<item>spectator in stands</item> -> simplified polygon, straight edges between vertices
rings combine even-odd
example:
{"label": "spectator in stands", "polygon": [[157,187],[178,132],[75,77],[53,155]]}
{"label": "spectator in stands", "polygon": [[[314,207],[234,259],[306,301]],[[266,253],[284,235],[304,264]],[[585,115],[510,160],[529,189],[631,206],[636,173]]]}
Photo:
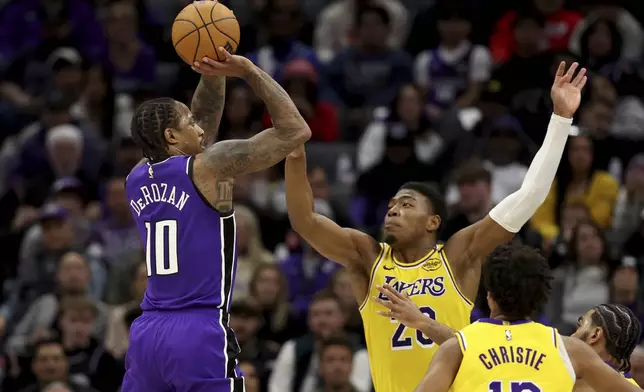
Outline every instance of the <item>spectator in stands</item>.
{"label": "spectator in stands", "polygon": [[76,392],[96,392],[95,390],[78,383],[70,379],[69,370],[69,362],[64,350],[63,346],[58,340],[41,340],[35,344],[34,355],[31,366],[36,379],[35,383],[21,390],[21,392],[45,392],[47,387],[51,384],[58,382],[70,387]]}
{"label": "spectator in stands", "polygon": [[624,183],[619,192],[614,208],[611,238],[616,246],[620,248],[627,239],[638,229],[641,220],[640,216],[644,208],[644,154],[639,154],[631,160],[624,176]]}
{"label": "spectator in stands", "polygon": [[489,81],[492,65],[490,53],[486,47],[479,45],[473,45],[469,40],[473,17],[467,7],[456,7],[444,6],[437,10],[438,29],[440,36],[440,43],[437,48],[421,52],[415,60],[415,81],[427,91],[427,110],[430,118],[435,120],[440,118],[445,109],[469,107],[477,103],[485,84]]}
{"label": "spectator in stands", "polygon": [[340,301],[344,312],[345,320],[345,330],[350,333],[360,337],[362,344],[366,344],[364,341],[364,329],[361,316],[359,310],[359,305],[356,301],[352,286],[351,275],[346,268],[341,268],[335,272],[330,282],[329,287],[330,291],[333,292]]}
{"label": "spectator in stands", "polygon": [[618,29],[615,23],[608,19],[598,19],[589,26],[581,37],[580,45],[581,46],[579,55],[582,63],[590,70],[605,76],[609,75],[617,62],[621,59],[622,47],[622,38]]}
{"label": "spectator in stands", "polygon": [[358,141],[357,162],[357,168],[359,172],[364,173],[378,164],[386,154],[386,144],[388,132],[393,127],[403,128],[410,132],[414,140],[414,151],[421,163],[430,164],[442,160],[447,148],[445,141],[433,128],[433,124],[423,109],[424,103],[422,91],[419,87],[411,84],[406,84],[400,88],[395,99],[386,110],[376,110],[376,115],[374,121],[370,123]]}
{"label": "spectator in stands", "polygon": [[74,100],[78,99],[82,91],[85,74],[83,67],[83,61],[81,56],[76,49],[68,47],[63,47],[55,50],[49,58],[47,62],[51,69],[50,88],[63,94],[70,99]]}
{"label": "spectator in stands", "polygon": [[570,244],[568,262],[554,271],[553,293],[550,298],[548,317],[554,326],[560,330],[562,334],[568,334],[574,332],[579,317],[595,305],[608,302],[610,290],[609,278],[612,262],[610,258],[608,246],[601,228],[592,222],[585,222],[578,225],[573,232]]}
{"label": "spectator in stands", "polygon": [[352,385],[351,378],[353,369],[354,349],[350,340],[341,335],[330,337],[323,342],[319,352],[320,358],[319,372],[322,380],[321,387],[316,390],[319,392],[356,392],[360,391]]}
{"label": "spectator in stands", "polygon": [[319,13],[314,38],[314,45],[322,62],[330,62],[338,52],[355,42],[356,37],[353,31],[355,20],[359,18],[360,9],[370,5],[375,5],[386,10],[388,17],[391,22],[391,34],[385,37],[385,42],[392,48],[400,48],[405,41],[408,29],[407,23],[408,12],[399,0],[341,0],[330,4]]}
{"label": "spectator in stands", "polygon": [[[61,299],[82,296],[88,294],[91,275],[88,263],[83,256],[75,252],[69,252],[61,257],[56,274],[56,280],[57,286],[56,291],[42,295],[30,305],[25,315],[16,326],[7,343],[8,350],[23,356],[34,342],[49,336],[59,311]],[[107,309],[104,304],[97,302],[96,307],[97,314],[92,333],[94,337],[101,339],[104,337],[106,328]]]}
{"label": "spectator in stands", "polygon": [[596,169],[593,157],[593,142],[588,136],[577,136],[569,139],[566,153],[560,164],[557,176],[545,201],[538,209],[531,221],[535,229],[539,231],[544,238],[549,240],[555,237],[559,231],[558,223],[564,204],[580,201],[586,204],[590,211],[592,219],[602,228],[608,228],[612,221],[613,207],[617,198],[618,190],[618,183],[609,173]]}
{"label": "spectator in stands", "polygon": [[238,205],[235,209],[236,214],[237,232],[237,268],[235,278],[235,298],[241,298],[247,296],[250,290],[250,284],[253,273],[258,266],[262,264],[271,264],[275,262],[273,256],[263,245],[257,216],[248,208],[242,205]]}
{"label": "spectator in stands", "polygon": [[252,99],[251,92],[246,85],[238,83],[228,83],[225,107],[220,127],[219,136],[221,140],[241,138],[248,138],[255,134],[261,130],[261,125],[257,120],[258,112],[257,108]]}
{"label": "spectator in stands", "polygon": [[240,361],[238,365],[240,369],[244,374],[245,390],[247,392],[259,392],[265,389],[265,385],[262,381],[260,385],[260,380],[256,365],[254,363],[247,361]]}
{"label": "spectator in stands", "polygon": [[256,51],[248,55],[248,58],[263,70],[280,82],[283,77],[284,66],[290,62],[297,59],[303,59],[308,61],[316,67],[318,66],[318,60],[315,51],[309,46],[297,40],[297,26],[294,19],[296,15],[282,4],[280,4],[289,0],[268,0],[267,5],[263,12],[263,16],[265,17],[268,31],[268,37],[267,42]]}
{"label": "spectator in stands", "polygon": [[[339,300],[330,292],[323,291],[318,293],[311,303],[308,316],[309,333],[300,338],[287,341],[282,347],[275,363],[273,372],[270,378],[268,392],[292,391],[314,392],[322,386],[318,381],[320,352],[323,341],[335,334],[341,332],[344,325],[344,318]],[[366,349],[352,346],[354,352],[353,361],[353,367],[350,379],[353,386],[360,392],[370,391],[372,385]]]}
{"label": "spectator in stands", "polygon": [[545,240],[542,246],[544,250],[551,252],[549,259],[549,266],[554,269],[563,263],[569,256],[569,246],[571,242],[573,233],[577,226],[582,223],[591,220],[590,212],[586,204],[580,201],[564,204],[559,223],[560,229],[558,235],[553,240]]}
{"label": "spectator in stands", "polygon": [[0,21],[0,61],[6,61],[15,57],[25,50],[45,46],[49,43],[67,44],[81,49],[86,56],[95,59],[99,57],[104,47],[104,39],[93,9],[90,4],[81,0],[24,0],[10,2],[3,11]]}
{"label": "spectator in stands", "polygon": [[370,110],[379,106],[388,105],[393,102],[398,91],[403,85],[412,81],[412,63],[409,55],[400,50],[387,47],[386,43],[391,27],[391,18],[385,8],[374,6],[359,8],[356,19],[356,37],[353,43],[338,54],[328,68],[328,83],[343,104],[349,111],[347,115],[351,124],[355,126],[359,124],[364,125],[364,120]]}
{"label": "spectator in stands", "polygon": [[94,388],[100,392],[116,392],[121,383],[124,371],[121,365],[105,349],[101,342],[92,337],[91,332],[93,330],[97,314],[96,304],[90,299],[86,297],[67,297],[61,301],[58,323],[60,330],[62,343],[69,361],[69,372],[72,379],[76,380],[79,384]]}
{"label": "spectator in stands", "polygon": [[261,339],[282,343],[298,333],[300,328],[297,321],[294,317],[288,302],[288,289],[286,279],[277,265],[271,264],[261,264],[257,266],[251,279],[249,295],[258,304],[261,309],[264,322],[258,334]]}
{"label": "spectator in stands", "polygon": [[147,287],[147,272],[145,263],[140,262],[136,267],[130,285],[132,300],[126,303],[114,306],[109,313],[104,343],[107,350],[116,358],[120,360],[124,359],[129,343],[129,326],[127,322],[127,315],[131,310],[140,309],[140,305]]}
{"label": "spectator in stands", "polygon": [[[634,259],[631,258],[628,263],[621,265],[614,271],[611,280],[610,293],[610,304],[620,304],[626,306],[632,310],[641,322],[644,318],[642,310],[642,300],[638,296],[640,277]],[[641,336],[638,341],[643,338]]]}
{"label": "spectator in stands", "polygon": [[108,48],[106,62],[109,66],[109,71],[113,76],[114,90],[119,93],[124,92],[132,93],[140,84],[153,84],[156,80],[156,56],[152,48],[138,37],[138,14],[136,8],[127,2],[113,2],[108,9],[103,23],[108,41]]}
{"label": "spectator in stands", "polygon": [[[320,98],[321,89],[318,72],[313,65],[308,60],[302,59],[295,59],[284,65],[282,79],[281,83],[284,87],[311,129],[312,133],[311,141],[330,142],[338,140],[340,131],[336,109],[332,104]],[[272,123],[269,115],[266,111],[263,121],[264,128],[269,128]]]}
{"label": "spectator in stands", "polygon": [[[575,28],[582,19],[582,15],[578,11],[569,10],[564,8],[565,0],[532,0],[532,6],[545,21],[545,29],[546,35],[544,44],[550,49],[557,52],[566,50],[568,46],[568,40]],[[514,55],[517,48],[518,43],[512,31],[518,20],[520,11],[511,10],[506,12],[496,23],[495,31],[490,40],[489,46],[495,61],[500,63],[506,61]]]}
{"label": "spectator in stands", "polygon": [[100,136],[105,139],[111,141],[113,137],[124,135],[125,131],[129,132],[129,124],[124,124],[122,119],[123,113],[119,113],[120,108],[117,102],[117,96],[114,91],[112,77],[107,69],[99,65],[95,65],[88,70],[86,76],[86,82],[78,100],[71,109],[74,117],[79,119],[86,130]]}
{"label": "spectator in stands", "polygon": [[125,191],[125,182],[126,176],[122,173],[116,174],[105,180],[104,189],[105,204],[102,213],[102,220],[99,222],[98,227],[102,243],[105,249],[105,260],[108,266],[120,263],[137,256],[142,249],[142,245],[139,236],[138,230],[134,222],[127,197]]}
{"label": "spectator in stands", "polygon": [[615,23],[620,35],[623,39],[620,50],[623,54],[624,58],[628,60],[638,61],[641,57],[642,53],[642,47],[641,43],[644,38],[644,32],[640,22],[628,11],[624,7],[624,2],[620,0],[599,0],[591,2],[593,6],[582,21],[578,23],[569,40],[569,47],[570,51],[577,54],[582,53],[582,37],[594,22],[600,19],[608,19]]}

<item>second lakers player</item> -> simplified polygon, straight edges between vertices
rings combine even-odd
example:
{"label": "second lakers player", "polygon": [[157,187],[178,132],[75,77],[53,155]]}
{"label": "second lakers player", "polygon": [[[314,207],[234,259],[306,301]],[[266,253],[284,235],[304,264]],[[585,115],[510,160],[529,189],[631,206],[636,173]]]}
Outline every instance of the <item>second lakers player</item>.
{"label": "second lakers player", "polygon": [[321,215],[314,212],[314,199],[307,177],[304,148],[297,149],[286,159],[286,194],[288,213],[293,228],[324,257],[344,265],[351,274],[355,296],[360,304],[374,385],[376,391],[407,392],[413,389],[423,377],[427,366],[437,349],[435,340],[447,337],[425,335],[420,331],[407,328],[399,322],[379,316],[377,312],[386,308],[371,298],[380,296],[376,286],[386,284],[407,293],[415,304],[430,318],[446,325],[446,333],[451,334],[450,328],[459,330],[468,324],[473,300],[477,294],[482,262],[492,250],[512,238],[529,219],[546,197],[557,170],[571,126],[572,118],[580,103],[581,91],[586,81],[585,68],[576,73],[579,64],[575,63],[566,71],[566,63],[560,63],[552,88],[553,112],[543,144],[535,156],[520,189],[506,198],[490,211],[488,216],[455,234],[444,246],[437,245],[435,238],[445,211],[440,195],[429,186],[422,183],[409,183],[403,186],[389,203],[384,223],[384,243],[379,243],[371,236],[353,229],[343,228]]}
{"label": "second lakers player", "polygon": [[560,336],[556,330],[528,319],[545,304],[549,296],[551,277],[547,261],[535,250],[524,246],[506,245],[495,250],[483,267],[483,282],[488,294],[487,300],[491,310],[491,318],[480,320],[466,327],[440,346],[416,392],[526,392],[571,392],[577,379],[581,379],[597,392],[641,391],[638,387],[607,365],[588,344],[577,338]]}

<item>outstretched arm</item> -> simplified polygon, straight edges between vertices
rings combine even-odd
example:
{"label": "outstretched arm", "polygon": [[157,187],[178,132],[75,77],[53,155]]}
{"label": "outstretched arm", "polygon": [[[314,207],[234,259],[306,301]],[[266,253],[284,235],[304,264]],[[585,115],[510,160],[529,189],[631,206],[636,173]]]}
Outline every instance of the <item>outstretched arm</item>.
{"label": "outstretched arm", "polygon": [[375,259],[380,249],[379,244],[370,236],[356,230],[341,227],[331,220],[314,212],[314,200],[311,188],[307,177],[306,158],[303,145],[287,157],[285,170],[286,198],[288,213],[291,225],[296,232],[324,257],[346,266],[355,266],[364,267],[368,274],[370,265],[366,264]]}
{"label": "outstretched arm", "polygon": [[574,63],[564,75],[565,63],[559,65],[551,93],[554,109],[543,144],[533,159],[520,189],[507,197],[491,210],[488,216],[476,223],[456,233],[446,244],[446,251],[449,259],[460,265],[459,271],[466,274],[471,267],[480,268],[481,263],[490,252],[513,237],[530,218],[545,199],[553,182],[567,139],[573,116],[579,105],[581,96],[581,91],[586,81],[585,68],[575,75],[578,64]]}
{"label": "outstretched arm", "polygon": [[430,363],[428,372],[415,390],[415,392],[447,392],[455,379],[461,364],[463,356],[456,337],[454,336],[441,345]]}
{"label": "outstretched arm", "polygon": [[598,355],[584,342],[578,339],[570,337],[562,337],[565,348],[572,363],[576,376],[585,380],[595,392],[631,392],[642,391],[639,387],[631,383],[616,371],[604,363]]}
{"label": "outstretched arm", "polygon": [[204,138],[203,143],[204,147],[208,147],[216,141],[225,103],[225,90],[226,76],[202,76],[193,96],[190,107],[194,117],[199,126],[204,130]]}

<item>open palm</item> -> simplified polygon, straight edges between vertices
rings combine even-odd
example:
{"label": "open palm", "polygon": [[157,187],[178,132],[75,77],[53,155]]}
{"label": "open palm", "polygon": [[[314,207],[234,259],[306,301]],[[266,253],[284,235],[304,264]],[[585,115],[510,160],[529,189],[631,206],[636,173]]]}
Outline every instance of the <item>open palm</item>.
{"label": "open palm", "polygon": [[574,62],[566,72],[566,63],[562,61],[559,65],[556,73],[554,82],[551,89],[551,96],[553,103],[554,113],[563,117],[572,118],[580,104],[581,98],[581,92],[587,80],[586,69],[582,68],[579,72],[576,72],[579,64]]}

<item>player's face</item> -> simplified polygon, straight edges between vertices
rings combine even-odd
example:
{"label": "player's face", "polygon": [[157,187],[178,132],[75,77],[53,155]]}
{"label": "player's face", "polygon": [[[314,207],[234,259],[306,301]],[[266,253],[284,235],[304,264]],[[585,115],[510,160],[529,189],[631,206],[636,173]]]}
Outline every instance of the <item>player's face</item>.
{"label": "player's face", "polygon": [[350,375],[352,371],[352,363],[353,359],[351,350],[343,346],[330,346],[325,349],[320,360],[320,373],[324,380],[325,384],[329,384],[333,386],[341,386],[346,385],[349,381]]}
{"label": "player's face", "polygon": [[204,130],[197,124],[193,115],[185,104],[176,101],[176,108],[180,117],[177,131],[172,133],[172,138],[169,140],[171,145],[175,147],[185,154],[192,155],[200,153],[203,149],[203,142]]}
{"label": "player's face", "polygon": [[440,222],[433,213],[430,208],[427,198],[419,193],[412,190],[402,189],[389,201],[387,214],[384,221],[383,233],[387,239],[394,239],[394,242],[404,244],[409,243],[420,236],[427,234],[429,230],[433,230],[437,229]]}
{"label": "player's face", "polygon": [[67,376],[67,360],[62,347],[58,344],[49,344],[39,348],[32,364],[33,370],[39,380],[43,382],[64,381]]}
{"label": "player's face", "polygon": [[594,325],[592,321],[592,315],[596,310],[590,310],[581,317],[579,318],[578,323],[577,329],[571,336],[579,339],[592,346],[598,342],[602,332],[601,328]]}

